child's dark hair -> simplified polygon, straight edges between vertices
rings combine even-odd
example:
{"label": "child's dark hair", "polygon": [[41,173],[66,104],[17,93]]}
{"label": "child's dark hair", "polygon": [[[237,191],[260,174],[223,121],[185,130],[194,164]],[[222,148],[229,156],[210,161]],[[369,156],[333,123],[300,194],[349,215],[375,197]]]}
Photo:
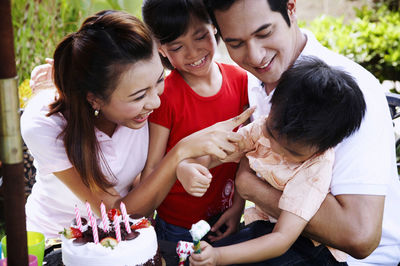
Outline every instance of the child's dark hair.
{"label": "child's dark hair", "polygon": [[290,68],[282,74],[280,82],[276,88],[271,100],[272,105],[271,110],[269,127],[277,132],[279,136],[283,136],[290,141],[297,142],[316,147],[320,153],[337,145],[345,138],[349,136],[359,128],[366,110],[366,106],[363,95],[355,80],[349,74],[342,70],[329,66],[321,60],[314,57],[302,57]]}
{"label": "child's dark hair", "polygon": [[[215,17],[214,12],[217,11],[225,11],[229,9],[237,0],[203,0],[210,17],[211,17],[212,21],[214,25],[217,29],[219,33],[220,34],[222,33],[221,32]],[[278,12],[280,13],[286,22],[289,27],[291,26],[290,20],[287,12],[288,8],[287,9],[288,0],[264,0],[267,1],[270,7],[271,11]],[[251,1],[253,0],[249,0],[247,1]]]}
{"label": "child's dark hair", "polygon": [[[212,24],[212,20],[208,14],[202,0],[143,0],[142,15],[144,21],[150,29],[155,37],[162,45],[173,41],[188,31],[191,22],[196,19],[207,24]],[[168,59],[160,55],[163,65],[171,70],[174,68],[171,64]],[[218,33],[216,37],[218,41]]]}
{"label": "child's dark hair", "polygon": [[99,165],[103,158],[95,134],[95,120],[94,111],[86,97],[90,93],[107,102],[115,89],[121,75],[131,66],[139,61],[152,59],[154,43],[150,30],[138,19],[127,13],[120,11],[101,11],[87,18],[82,24],[79,30],[66,36],[58,45],[54,54],[54,81],[58,91],[58,99],[50,105],[48,116],[58,113],[62,114],[67,122],[62,134],[67,155],[69,159],[81,177],[84,184],[92,189],[100,189],[105,190],[114,184],[107,176],[113,176],[112,172],[104,174]]}

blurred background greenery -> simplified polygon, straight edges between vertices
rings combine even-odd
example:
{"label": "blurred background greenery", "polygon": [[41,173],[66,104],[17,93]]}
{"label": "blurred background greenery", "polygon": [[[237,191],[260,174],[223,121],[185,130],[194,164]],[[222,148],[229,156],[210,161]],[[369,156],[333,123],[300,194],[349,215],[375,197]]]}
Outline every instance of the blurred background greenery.
{"label": "blurred background greenery", "polygon": [[19,84],[22,84],[22,91],[24,96],[30,92],[27,88],[28,82],[24,81],[29,78],[31,70],[37,65],[44,63],[45,57],[52,57],[55,47],[62,38],[69,33],[76,31],[84,18],[100,10],[109,9],[124,10],[140,17],[140,12],[142,0],[32,0],[28,1],[24,0],[12,0],[12,14],[14,30],[14,38],[17,70],[19,77]]}
{"label": "blurred background greenery", "polygon": [[[355,18],[349,21],[345,22],[343,17],[321,16],[308,23],[301,22],[301,26],[308,28],[315,34],[317,39],[325,46],[357,62],[374,74],[381,82],[385,80],[400,80],[400,15],[398,6],[392,10],[389,5],[382,2],[377,4],[372,8],[365,6],[356,10]],[[395,1],[386,1],[390,3]]]}
{"label": "blurred background greenery", "polygon": [[[400,19],[399,6],[400,0],[372,0],[373,4],[356,10],[355,17],[350,20],[343,17],[336,17],[323,15],[311,21],[300,21],[300,25],[309,29],[315,33],[317,38],[324,45],[333,50],[342,54],[359,63],[373,73],[380,81],[387,80],[400,80]],[[52,56],[56,45],[66,34],[76,31],[84,18],[100,10],[109,9],[124,10],[141,18],[140,9],[143,0],[12,0],[12,9],[17,69],[19,77],[21,105],[30,97],[29,78],[31,70],[37,65],[44,63],[44,58]],[[350,3],[354,1],[346,0]]]}

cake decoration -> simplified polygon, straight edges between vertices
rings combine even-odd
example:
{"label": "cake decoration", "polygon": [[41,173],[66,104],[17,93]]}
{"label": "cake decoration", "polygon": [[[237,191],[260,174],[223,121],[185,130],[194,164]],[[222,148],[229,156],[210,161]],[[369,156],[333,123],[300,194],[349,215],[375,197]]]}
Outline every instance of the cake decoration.
{"label": "cake decoration", "polygon": [[105,237],[107,238],[103,238],[100,242],[101,245],[105,247],[111,247],[109,248],[113,249],[118,245],[118,241],[115,238],[111,237]]}
{"label": "cake decoration", "polygon": [[100,207],[102,219],[103,230],[106,232],[110,231],[109,230],[109,222],[107,214],[105,205],[104,204],[102,200],[101,203]]}
{"label": "cake decoration", "polygon": [[115,215],[113,221],[116,237],[118,243],[121,242],[121,234],[120,225],[119,216]]}
{"label": "cake decoration", "polygon": [[66,228],[61,232],[62,246],[62,256],[63,264],[67,266],[107,266],[111,265],[116,266],[156,265],[158,266],[162,264],[162,260],[158,248],[156,233],[150,222],[145,218],[134,219],[135,216],[126,214],[125,219],[123,214],[124,210],[112,209],[107,212],[104,205],[104,210],[101,204],[100,209],[102,213],[102,219],[97,220],[92,211],[89,203],[86,203],[86,207],[88,219],[82,218],[79,213],[79,209],[75,211],[75,217],[72,221],[70,227]]}
{"label": "cake decoration", "polygon": [[77,228],[71,227],[69,228],[64,228],[64,231],[60,232],[61,235],[62,233],[65,237],[69,239],[74,238],[81,238],[82,236],[82,232]]}
{"label": "cake decoration", "polygon": [[93,215],[92,211],[91,210],[90,204],[86,201],[87,210],[90,224],[92,229],[93,236],[93,240],[95,244],[98,244],[99,242],[98,231],[97,226],[97,222]]}
{"label": "cake decoration", "polygon": [[176,251],[179,257],[179,265],[184,265],[185,262],[188,256],[192,254],[194,251],[193,247],[193,243],[184,241],[179,241],[176,248]]}
{"label": "cake decoration", "polygon": [[129,225],[128,217],[125,205],[121,200],[120,207],[122,213],[123,221],[125,225],[125,227],[128,233],[131,233],[131,229]]}
{"label": "cake decoration", "polygon": [[75,205],[75,209],[76,221],[78,228],[82,233],[83,229],[81,218],[80,215],[79,210],[76,204]]}
{"label": "cake decoration", "polygon": [[194,252],[196,253],[200,253],[201,252],[200,243],[201,238],[202,238],[207,234],[210,229],[210,225],[205,221],[203,220],[201,220],[196,223],[192,225],[191,229],[189,231],[193,239],[194,248]]}

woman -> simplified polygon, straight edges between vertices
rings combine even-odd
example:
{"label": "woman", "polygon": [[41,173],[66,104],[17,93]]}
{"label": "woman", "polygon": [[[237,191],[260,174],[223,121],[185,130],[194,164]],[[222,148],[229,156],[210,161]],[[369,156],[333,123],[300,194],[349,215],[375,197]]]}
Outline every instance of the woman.
{"label": "woman", "polygon": [[118,208],[121,200],[127,205],[127,211],[141,216],[150,214],[162,201],[176,180],[175,174],[176,166],[182,159],[209,154],[222,158],[236,149],[233,143],[241,139],[234,133],[226,133],[240,124],[251,114],[251,109],[239,117],[226,122],[222,122],[184,138],[168,154],[148,178],[132,189],[133,182],[143,169],[147,157],[148,141],[148,132],[147,119],[149,114],[160,105],[159,95],[163,92],[164,71],[153,40],[149,31],[138,19],[124,12],[110,11],[102,11],[86,19],[78,31],[67,36],[58,46],[54,54],[54,82],[58,91],[46,90],[41,92],[30,102],[21,119],[21,129],[23,138],[34,157],[37,170],[37,181],[26,204],[27,229],[42,232],[47,237],[56,237],[63,227],[68,226],[74,216],[74,206],[78,205],[81,214],[86,214],[85,201],[89,202],[94,212],[99,216],[101,200],[108,208]]}

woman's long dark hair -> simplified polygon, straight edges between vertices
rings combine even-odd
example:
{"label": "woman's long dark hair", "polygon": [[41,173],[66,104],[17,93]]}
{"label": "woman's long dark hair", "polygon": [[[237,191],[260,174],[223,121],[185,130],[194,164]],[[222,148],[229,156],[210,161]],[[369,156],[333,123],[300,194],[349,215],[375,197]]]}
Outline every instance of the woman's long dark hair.
{"label": "woman's long dark hair", "polygon": [[[150,32],[140,20],[124,12],[116,11],[101,11],[87,18],[78,31],[67,36],[59,43],[54,54],[54,81],[58,91],[58,99],[50,105],[48,116],[58,113],[62,114],[67,122],[65,127],[60,135],[63,139],[68,158],[79,174],[84,184],[93,190],[100,189],[104,191],[108,188],[114,186],[115,177],[105,161],[95,134],[95,118],[93,109],[87,100],[87,96],[89,92],[106,102],[114,90],[121,75],[129,66],[141,60],[149,60],[153,54],[153,40]],[[101,169],[102,160],[108,169],[106,174]]]}

